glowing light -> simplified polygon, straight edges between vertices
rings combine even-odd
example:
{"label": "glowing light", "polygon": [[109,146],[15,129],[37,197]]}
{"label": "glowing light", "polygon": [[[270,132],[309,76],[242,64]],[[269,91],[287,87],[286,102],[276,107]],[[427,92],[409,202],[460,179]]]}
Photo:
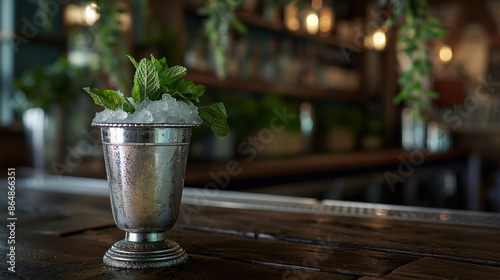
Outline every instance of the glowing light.
{"label": "glowing light", "polygon": [[319,22],[318,15],[314,13],[311,13],[307,16],[306,21],[306,29],[309,34],[313,35],[317,33],[318,31],[318,24]]}
{"label": "glowing light", "polygon": [[300,21],[296,18],[289,18],[287,21],[287,28],[293,31],[297,31],[300,27]]}
{"label": "glowing light", "polygon": [[123,30],[127,30],[131,28],[132,22],[131,15],[128,13],[120,13],[117,18],[119,20],[121,24],[121,29]]}
{"label": "glowing light", "polygon": [[453,56],[452,50],[451,50],[450,46],[446,45],[442,45],[439,51],[439,57],[442,62],[446,63],[450,61],[452,61],[451,60]]}
{"label": "glowing light", "polygon": [[381,30],[377,30],[373,35],[373,45],[374,49],[378,50],[382,50],[385,48],[386,42],[386,38],[385,33]]}
{"label": "glowing light", "polygon": [[317,10],[321,9],[323,5],[323,1],[321,0],[312,0],[312,1],[311,5],[313,9]]}
{"label": "glowing light", "polygon": [[85,8],[85,20],[86,24],[91,25],[92,25],[98,20],[100,16],[97,12],[97,5],[94,3],[90,4]]}
{"label": "glowing light", "polygon": [[450,219],[451,215],[452,214],[447,211],[444,211],[440,213],[440,220],[444,221],[448,221]]}
{"label": "glowing light", "polygon": [[292,31],[296,31],[300,29],[301,24],[298,18],[298,11],[296,7],[295,6],[294,2],[293,2],[285,6],[284,15],[284,21],[287,28]]}
{"label": "glowing light", "polygon": [[386,215],[388,214],[387,210],[379,209],[375,209],[374,214],[375,212],[375,215],[382,217],[388,216]]}
{"label": "glowing light", "polygon": [[319,27],[322,36],[328,36],[332,28],[333,22],[333,14],[332,9],[328,7],[325,7],[320,10]]}
{"label": "glowing light", "polygon": [[320,30],[323,32],[328,32],[330,30],[331,26],[331,18],[328,16],[322,16],[320,19],[319,26],[320,24]]}

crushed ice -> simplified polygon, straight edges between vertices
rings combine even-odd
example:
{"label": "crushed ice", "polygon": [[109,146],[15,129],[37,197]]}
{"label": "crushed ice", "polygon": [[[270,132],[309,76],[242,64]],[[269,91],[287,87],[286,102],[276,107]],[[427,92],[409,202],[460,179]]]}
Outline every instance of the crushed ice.
{"label": "crushed ice", "polygon": [[164,123],[187,124],[201,124],[202,121],[198,114],[198,110],[196,106],[187,104],[183,102],[179,102],[168,94],[164,94],[161,101],[152,101],[147,99],[140,103],[135,103],[130,97],[128,98],[136,108],[134,113],[130,114],[120,109],[116,111],[105,109],[102,111],[97,113],[92,123]]}

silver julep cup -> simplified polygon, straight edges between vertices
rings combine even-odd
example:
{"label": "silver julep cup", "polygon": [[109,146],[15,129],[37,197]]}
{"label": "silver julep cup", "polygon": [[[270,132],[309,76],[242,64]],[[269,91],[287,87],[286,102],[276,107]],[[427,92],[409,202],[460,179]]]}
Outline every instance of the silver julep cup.
{"label": "silver julep cup", "polygon": [[97,123],[92,125],[100,128],[113,217],[117,227],[126,232],[125,239],[118,241],[108,250],[103,258],[104,264],[115,267],[126,268],[148,268],[174,266],[184,263],[187,259],[185,251],[174,241],[166,238],[166,231],[175,225],[178,215],[182,195],[192,127],[196,125],[158,124],[101,124]]}

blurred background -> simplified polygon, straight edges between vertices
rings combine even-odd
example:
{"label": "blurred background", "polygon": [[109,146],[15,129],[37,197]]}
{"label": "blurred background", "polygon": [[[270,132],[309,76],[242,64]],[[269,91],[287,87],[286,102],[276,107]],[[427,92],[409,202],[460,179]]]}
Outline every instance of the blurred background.
{"label": "blurred background", "polygon": [[[185,65],[188,70],[187,78],[208,88],[202,102],[224,101],[232,130],[227,138],[217,138],[208,130],[194,129],[185,186],[330,199],[500,212],[500,94],[500,0],[467,1],[439,0],[420,1],[320,0],[305,1],[221,0],[202,1],[118,0],[87,1],[57,0],[0,0],[0,167],[18,167],[24,176],[43,174],[106,179],[98,128],[89,126],[95,114],[101,110],[81,88],[85,86],[119,90],[129,95],[133,82],[133,66],[124,55],[129,54],[138,59],[154,54],[156,58],[166,57],[169,65]],[[406,102],[395,103],[393,99],[409,85],[404,71],[417,71],[420,66],[424,75],[418,78],[427,93],[420,100],[426,119],[420,119]],[[411,28],[404,29],[408,15],[402,7],[406,2],[426,6],[424,23],[440,22],[443,34],[418,37]],[[414,44],[432,64],[432,70],[421,66],[421,59],[404,51]],[[388,18],[395,22],[391,27],[385,24]]]}

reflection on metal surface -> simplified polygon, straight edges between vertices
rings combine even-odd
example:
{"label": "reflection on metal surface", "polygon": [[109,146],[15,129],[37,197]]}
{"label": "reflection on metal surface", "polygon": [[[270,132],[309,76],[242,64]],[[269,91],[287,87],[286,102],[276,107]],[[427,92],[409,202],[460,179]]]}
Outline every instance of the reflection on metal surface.
{"label": "reflection on metal surface", "polygon": [[105,265],[123,268],[148,268],[172,266],[187,261],[187,255],[179,245],[171,240],[167,240],[165,231],[174,226],[178,216],[184,182],[191,132],[191,126],[184,127],[165,125],[143,125],[139,126],[121,125],[101,126],[101,132],[106,170],[114,220],[118,228],[126,232],[126,238],[114,244],[106,253],[103,259]]}
{"label": "reflection on metal surface", "polygon": [[[294,212],[299,213],[312,213],[368,217],[401,220],[446,223],[464,225],[500,228],[500,214],[495,213],[416,207],[378,204],[332,200],[326,200],[320,201],[316,199],[274,195],[238,192],[218,190],[218,191],[184,187],[182,198],[182,203],[204,207],[208,206],[239,209]],[[109,195],[106,180],[91,179],[49,175],[46,175],[42,178],[35,178],[21,179],[17,182],[25,189],[29,188],[50,191],[56,191],[69,193],[105,196]]]}
{"label": "reflection on metal surface", "polygon": [[439,216],[439,218],[443,221],[448,221],[450,218],[450,213],[447,211],[442,211]]}
{"label": "reflection on metal surface", "polygon": [[374,211],[375,215],[383,217],[387,216],[387,211],[382,209],[375,209]]}
{"label": "reflection on metal surface", "polygon": [[366,203],[330,200],[325,200],[321,201],[313,199],[299,198],[284,196],[223,191],[218,192],[218,194],[213,196],[203,194],[203,190],[189,188],[185,188],[182,202],[186,204],[229,208],[306,213],[341,215],[368,217],[401,220],[444,223],[464,225],[500,228],[500,214],[481,212],[418,207]]}

